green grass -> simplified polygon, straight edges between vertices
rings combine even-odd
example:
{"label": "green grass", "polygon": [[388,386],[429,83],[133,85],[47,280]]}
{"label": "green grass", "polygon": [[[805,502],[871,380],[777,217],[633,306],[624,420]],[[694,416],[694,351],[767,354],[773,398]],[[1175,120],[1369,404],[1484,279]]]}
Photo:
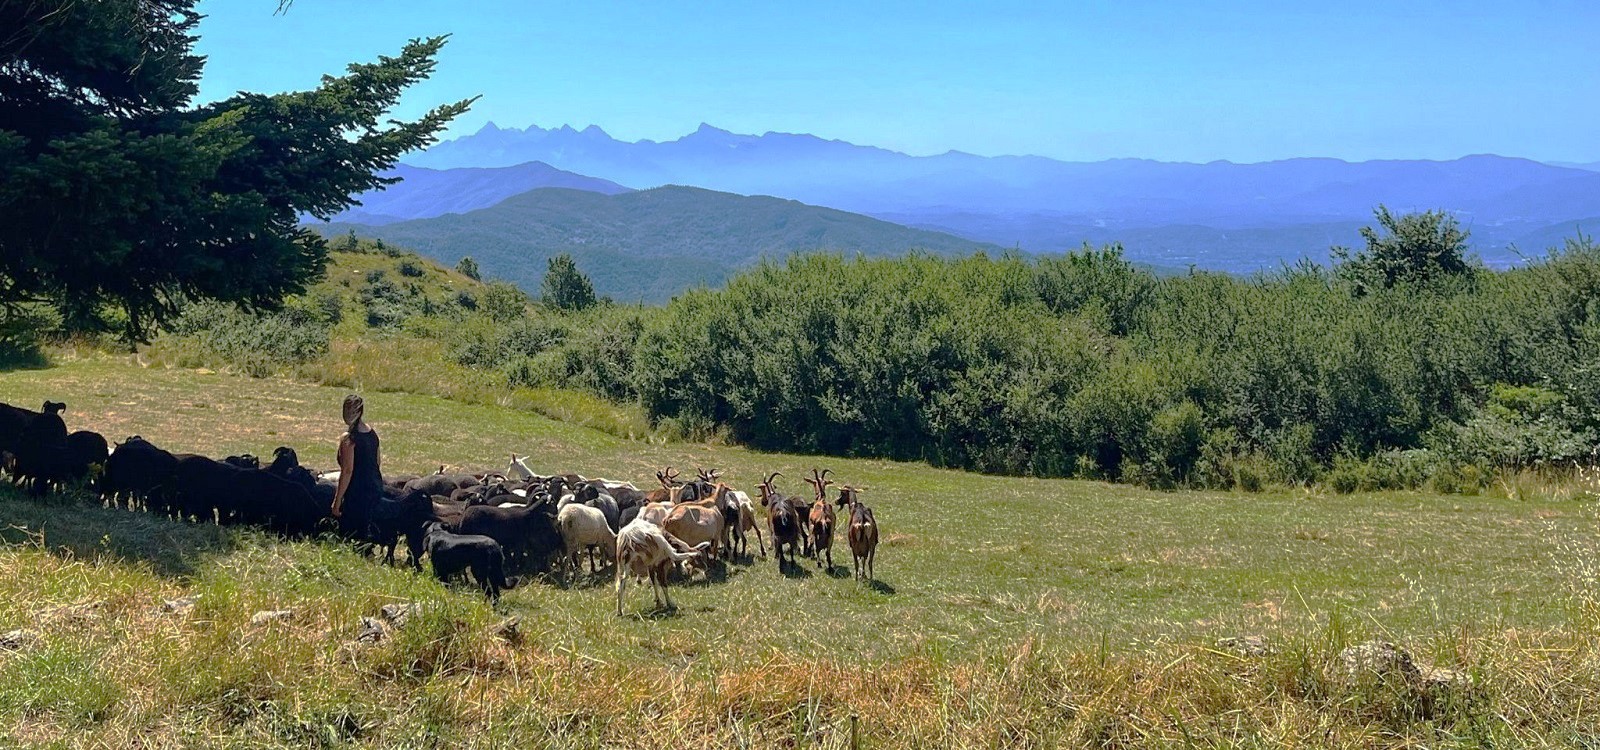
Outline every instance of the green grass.
{"label": "green grass", "polygon": [[[677,612],[652,612],[646,588],[630,587],[626,617],[616,618],[609,578],[517,587],[496,612],[473,593],[375,564],[332,540],[286,543],[264,535],[181,524],[67,501],[0,496],[0,631],[37,627],[48,634],[41,648],[0,657],[0,672],[31,677],[0,681],[0,724],[25,741],[116,745],[149,731],[173,744],[423,746],[454,741],[543,745],[774,746],[812,739],[840,747],[849,713],[861,714],[872,746],[1183,745],[1186,733],[1208,745],[1567,744],[1600,729],[1583,703],[1600,695],[1593,506],[1583,502],[1417,494],[1162,493],[1091,482],[990,477],[889,462],[765,454],[732,447],[637,442],[523,411],[400,393],[365,393],[389,472],[423,472],[437,467],[502,468],[513,450],[541,468],[644,481],[661,465],[719,467],[741,489],[776,469],[790,493],[814,464],[868,490],[884,532],[874,587],[850,581],[848,550],[835,549],[835,571],[780,575],[771,559],[756,559],[674,587]],[[0,373],[0,401],[33,405],[47,397],[68,402],[68,425],[215,455],[292,445],[308,465],[331,466],[343,389],[85,358],[48,369]],[[1329,676],[1337,645],[1373,635],[1410,645],[1423,662],[1479,670],[1483,695],[1421,718],[1380,694],[1344,687]],[[399,599],[435,605],[426,621],[375,647],[351,647],[360,617]],[[1218,636],[1264,633],[1281,649],[1256,663],[1208,648]],[[248,626],[252,611],[286,607],[302,613],[285,626]],[[155,614],[162,598],[203,594],[187,618]],[[504,615],[520,617],[522,640],[509,643],[488,633]],[[99,601],[87,616],[49,614]]]}

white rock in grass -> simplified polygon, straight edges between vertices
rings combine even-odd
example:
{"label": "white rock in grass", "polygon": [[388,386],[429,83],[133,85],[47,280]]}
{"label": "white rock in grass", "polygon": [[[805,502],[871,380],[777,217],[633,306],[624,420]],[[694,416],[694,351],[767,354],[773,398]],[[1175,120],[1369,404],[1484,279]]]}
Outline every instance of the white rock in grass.
{"label": "white rock in grass", "polygon": [[20,651],[36,645],[40,640],[38,635],[30,631],[18,629],[0,635],[0,651]]}
{"label": "white rock in grass", "polygon": [[422,604],[414,602],[407,603],[397,603],[382,605],[381,614],[383,618],[391,623],[396,627],[402,627],[408,619],[415,615],[420,615],[422,611]]}
{"label": "white rock in grass", "polygon": [[1347,676],[1354,679],[1364,674],[1373,674],[1381,678],[1395,678],[1411,681],[1417,680],[1421,676],[1421,672],[1410,653],[1390,642],[1384,641],[1369,641],[1346,648],[1340,652],[1340,659]]}
{"label": "white rock in grass", "polygon": [[201,595],[197,595],[187,596],[169,600],[164,600],[161,606],[160,611],[167,614],[181,614],[186,613],[194,607]]}
{"label": "white rock in grass", "polygon": [[280,621],[286,621],[292,619],[294,615],[293,610],[284,609],[286,610],[271,610],[259,611],[252,615],[250,622],[253,625],[260,625],[266,623]]}
{"label": "white rock in grass", "polygon": [[377,619],[363,616],[361,620],[361,629],[356,639],[357,643],[375,644],[383,640],[387,635],[387,631],[383,622]]}
{"label": "white rock in grass", "polygon": [[1240,636],[1222,638],[1217,643],[1219,649],[1223,649],[1244,657],[1259,657],[1268,655],[1271,651],[1270,644],[1264,636],[1256,635]]}

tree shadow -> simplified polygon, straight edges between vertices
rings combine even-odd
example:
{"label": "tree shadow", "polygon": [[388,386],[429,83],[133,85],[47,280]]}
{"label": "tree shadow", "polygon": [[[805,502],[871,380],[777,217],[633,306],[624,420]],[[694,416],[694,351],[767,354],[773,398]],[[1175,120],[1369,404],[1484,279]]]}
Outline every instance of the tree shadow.
{"label": "tree shadow", "polygon": [[15,349],[6,347],[0,347],[0,372],[6,372],[48,369],[51,365],[46,356],[39,349],[32,349],[19,351]]}
{"label": "tree shadow", "polygon": [[237,547],[237,536],[218,526],[177,521],[157,514],[102,507],[85,492],[69,490],[33,499],[13,486],[0,487],[0,545],[37,545],[53,553],[85,559],[110,558],[121,562],[146,563],[159,575],[170,577],[190,577],[205,559],[230,552]]}

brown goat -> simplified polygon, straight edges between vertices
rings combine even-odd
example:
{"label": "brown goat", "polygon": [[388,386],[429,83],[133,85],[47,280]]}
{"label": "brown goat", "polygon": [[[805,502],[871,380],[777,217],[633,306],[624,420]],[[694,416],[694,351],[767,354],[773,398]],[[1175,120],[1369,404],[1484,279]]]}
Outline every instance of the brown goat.
{"label": "brown goat", "polygon": [[819,471],[813,468],[812,477],[804,480],[814,486],[816,498],[809,508],[808,519],[808,553],[817,563],[820,568],[823,564],[823,557],[826,556],[827,570],[832,570],[831,546],[835,524],[835,511],[826,499],[826,487],[833,484],[832,480],[827,479],[828,470]]}
{"label": "brown goat", "polygon": [[847,538],[852,551],[855,570],[855,577],[859,580],[864,576],[870,583],[874,578],[874,568],[875,552],[879,539],[879,530],[872,510],[859,500],[859,493],[863,490],[845,485],[840,488],[837,505],[842,508],[848,508],[849,524],[847,528]]}

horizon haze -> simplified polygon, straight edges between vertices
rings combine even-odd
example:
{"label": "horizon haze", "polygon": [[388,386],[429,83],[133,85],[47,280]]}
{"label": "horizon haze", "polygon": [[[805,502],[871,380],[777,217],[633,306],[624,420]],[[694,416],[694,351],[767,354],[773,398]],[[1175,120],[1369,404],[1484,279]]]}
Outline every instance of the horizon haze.
{"label": "horizon haze", "polygon": [[392,4],[381,15],[349,2],[296,3],[278,15],[269,4],[206,2],[198,48],[209,56],[198,99],[210,101],[244,90],[269,92],[304,88],[353,60],[394,53],[408,38],[451,34],[433,77],[415,86],[396,114],[413,117],[427,102],[481,93],[479,102],[444,134],[448,138],[474,133],[486,123],[600,126],[619,140],[671,140],[707,121],[734,132],[806,133],[923,156],[955,151],[985,156],[1036,155],[1066,161],[1141,158],[1163,161],[1252,163],[1302,157],[1447,160],[1484,153],[1550,162],[1592,163],[1600,157],[1588,126],[1600,113],[1600,77],[1584,45],[1560,43],[1576,28],[1600,28],[1600,6],[1563,0],[1513,6],[1483,2],[1352,3],[1324,11],[1245,1],[1204,9],[1150,2],[1102,6],[1003,2],[978,11],[935,4],[815,4],[800,8],[669,2],[643,7],[606,3],[546,7],[502,2],[475,5],[473,14],[444,12],[436,5],[409,0]]}

